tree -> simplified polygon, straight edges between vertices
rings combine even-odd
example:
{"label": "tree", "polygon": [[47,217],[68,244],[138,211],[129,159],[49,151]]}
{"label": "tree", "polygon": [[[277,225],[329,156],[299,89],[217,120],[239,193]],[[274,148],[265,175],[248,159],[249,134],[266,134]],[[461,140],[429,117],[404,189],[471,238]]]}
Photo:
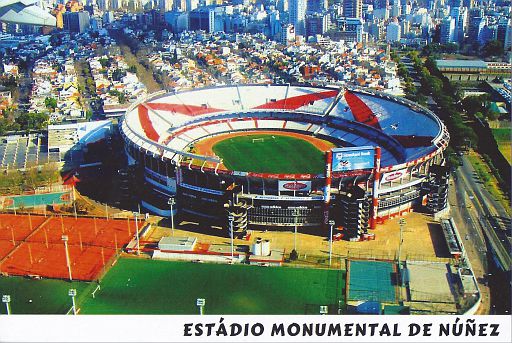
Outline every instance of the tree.
{"label": "tree", "polygon": [[24,112],[19,114],[15,121],[19,126],[20,130],[40,130],[44,128],[48,120],[48,114],[42,113]]}
{"label": "tree", "polygon": [[126,77],[126,71],[125,71],[121,69],[116,68],[112,74],[112,80],[115,81],[120,81],[125,75]]}
{"label": "tree", "polygon": [[100,58],[99,61],[102,67],[105,68],[106,68],[110,67],[111,63],[110,59],[108,58],[102,57],[104,58]]}
{"label": "tree", "polygon": [[45,107],[53,112],[56,109],[57,105],[57,101],[56,99],[51,97],[47,97],[44,102],[45,103]]}
{"label": "tree", "polygon": [[504,53],[504,48],[502,42],[497,40],[489,40],[482,48],[482,55],[485,57],[498,56],[502,56]]}

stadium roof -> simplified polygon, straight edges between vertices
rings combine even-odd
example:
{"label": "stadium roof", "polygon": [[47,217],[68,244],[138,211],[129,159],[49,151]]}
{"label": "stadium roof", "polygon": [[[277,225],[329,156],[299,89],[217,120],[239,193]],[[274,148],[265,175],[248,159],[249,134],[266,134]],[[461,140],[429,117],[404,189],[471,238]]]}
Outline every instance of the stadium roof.
{"label": "stadium roof", "polygon": [[0,22],[19,24],[35,25],[40,26],[56,26],[56,18],[41,8],[37,6],[37,0],[5,0],[0,3]]}
{"label": "stadium roof", "polygon": [[481,60],[436,60],[437,66],[439,68],[487,68],[487,63]]}
{"label": "stadium roof", "polygon": [[178,159],[192,142],[214,133],[242,130],[274,129],[300,131],[315,135],[327,136],[334,140],[344,141],[344,146],[380,145],[383,149],[381,165],[385,167],[395,166],[420,159],[436,151],[447,142],[448,136],[441,121],[432,113],[404,99],[363,89],[298,85],[241,85],[203,88],[180,92],[156,94],[141,102],[135,103],[127,110],[122,129],[137,145],[165,158]]}

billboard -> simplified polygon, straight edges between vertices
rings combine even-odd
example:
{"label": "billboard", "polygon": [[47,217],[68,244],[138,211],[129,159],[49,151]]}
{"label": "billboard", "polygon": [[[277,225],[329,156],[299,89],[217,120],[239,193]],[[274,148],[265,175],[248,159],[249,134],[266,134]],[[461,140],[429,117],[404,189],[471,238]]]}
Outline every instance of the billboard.
{"label": "billboard", "polygon": [[311,181],[285,181],[279,180],[278,183],[278,187],[279,191],[299,191],[303,192],[307,191],[311,191]]}
{"label": "billboard", "polygon": [[375,152],[374,147],[370,146],[363,146],[359,147],[354,147],[338,148],[332,149],[332,172],[347,171],[367,169],[370,169],[374,167],[374,158]]}
{"label": "billboard", "polygon": [[398,181],[408,174],[406,169],[401,169],[403,170],[399,170],[391,172],[384,173],[382,176],[382,178],[381,182],[385,182]]}

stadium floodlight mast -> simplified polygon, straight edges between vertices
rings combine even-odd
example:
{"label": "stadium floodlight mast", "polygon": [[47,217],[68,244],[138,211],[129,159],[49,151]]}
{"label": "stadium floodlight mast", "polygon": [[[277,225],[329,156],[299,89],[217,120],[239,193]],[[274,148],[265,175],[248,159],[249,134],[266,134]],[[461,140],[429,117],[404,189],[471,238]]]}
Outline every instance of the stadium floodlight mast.
{"label": "stadium floodlight mast", "polygon": [[140,255],[140,249],[139,236],[138,219],[138,213],[134,211],[133,213],[135,218],[136,232],[136,237],[137,251],[137,255]]}
{"label": "stadium floodlight mast", "polygon": [[203,298],[197,298],[196,300],[196,304],[199,308],[199,314],[202,315],[204,314],[205,299]]}
{"label": "stadium floodlight mast", "polygon": [[403,241],[403,227],[405,226],[406,222],[404,218],[400,218],[399,221],[400,233],[398,253],[398,267],[400,272],[400,265],[401,253],[401,249]]}
{"label": "stadium floodlight mast", "polygon": [[5,303],[7,312],[7,315],[10,315],[11,313],[10,305],[11,299],[10,295],[2,295],[2,302]]}
{"label": "stadium floodlight mast", "polygon": [[61,238],[64,243],[66,256],[66,261],[68,269],[70,282],[71,280],[72,282],[72,273],[70,261],[68,246],[68,236],[66,235],[62,235],[62,238]]}
{"label": "stadium floodlight mast", "polygon": [[297,218],[299,214],[299,210],[296,208],[295,207],[293,212],[294,216],[294,250],[297,251],[297,219],[299,218]]}
{"label": "stadium floodlight mast", "polygon": [[176,203],[175,199],[174,197],[170,197],[168,201],[169,206],[170,204],[171,220],[171,224],[172,236],[174,236],[174,220],[173,207]]}
{"label": "stadium floodlight mast", "polygon": [[76,307],[75,296],[76,298],[77,293],[76,289],[69,289],[68,294],[72,299],[72,304],[73,314],[75,315],[77,314]]}
{"label": "stadium floodlight mast", "polygon": [[231,260],[233,263],[234,255],[234,238],[233,225],[234,217],[232,214],[228,215],[229,225],[229,226],[231,242]]}
{"label": "stadium floodlight mast", "polygon": [[332,260],[332,255],[333,233],[333,228],[335,224],[335,221],[333,220],[329,220],[330,229],[329,244],[329,266],[331,266]]}

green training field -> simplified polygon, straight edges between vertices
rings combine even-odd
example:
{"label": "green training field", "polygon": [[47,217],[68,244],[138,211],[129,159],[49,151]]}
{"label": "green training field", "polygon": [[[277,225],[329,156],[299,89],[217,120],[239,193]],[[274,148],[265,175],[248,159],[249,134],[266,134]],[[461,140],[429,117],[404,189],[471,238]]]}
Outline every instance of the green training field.
{"label": "green training field", "polygon": [[95,299],[87,298],[80,306],[82,314],[198,314],[196,298],[206,298],[205,314],[305,314],[306,310],[310,313],[318,313],[319,305],[333,305],[337,310],[339,300],[344,300],[343,293],[345,275],[344,271],[277,267],[256,267],[244,265],[201,264],[188,262],[177,262],[121,258],[101,282],[101,290],[96,293]]}
{"label": "green training field", "polygon": [[510,164],[512,164],[512,155],[511,132],[512,132],[510,128],[497,128],[492,130],[493,135],[496,140],[498,147],[500,151]]}
{"label": "green training field", "polygon": [[[263,173],[309,173],[318,174],[323,172],[325,168],[324,152],[321,151],[309,142],[295,137],[280,135],[262,134],[258,135],[238,136],[221,141],[215,144],[212,148],[215,154],[222,158],[225,166],[230,170],[243,171],[249,171]],[[262,139],[262,141],[253,141],[256,139]]]}
{"label": "green training field", "polygon": [[[77,290],[77,300],[90,294],[96,285],[84,282],[70,282],[59,280],[41,279],[43,280],[28,279],[20,277],[0,277],[0,295],[7,294],[11,296],[11,310],[12,314],[64,314],[72,307],[72,301],[68,294],[69,289],[73,288]],[[6,314],[6,308],[3,302],[0,306],[0,314]]]}

